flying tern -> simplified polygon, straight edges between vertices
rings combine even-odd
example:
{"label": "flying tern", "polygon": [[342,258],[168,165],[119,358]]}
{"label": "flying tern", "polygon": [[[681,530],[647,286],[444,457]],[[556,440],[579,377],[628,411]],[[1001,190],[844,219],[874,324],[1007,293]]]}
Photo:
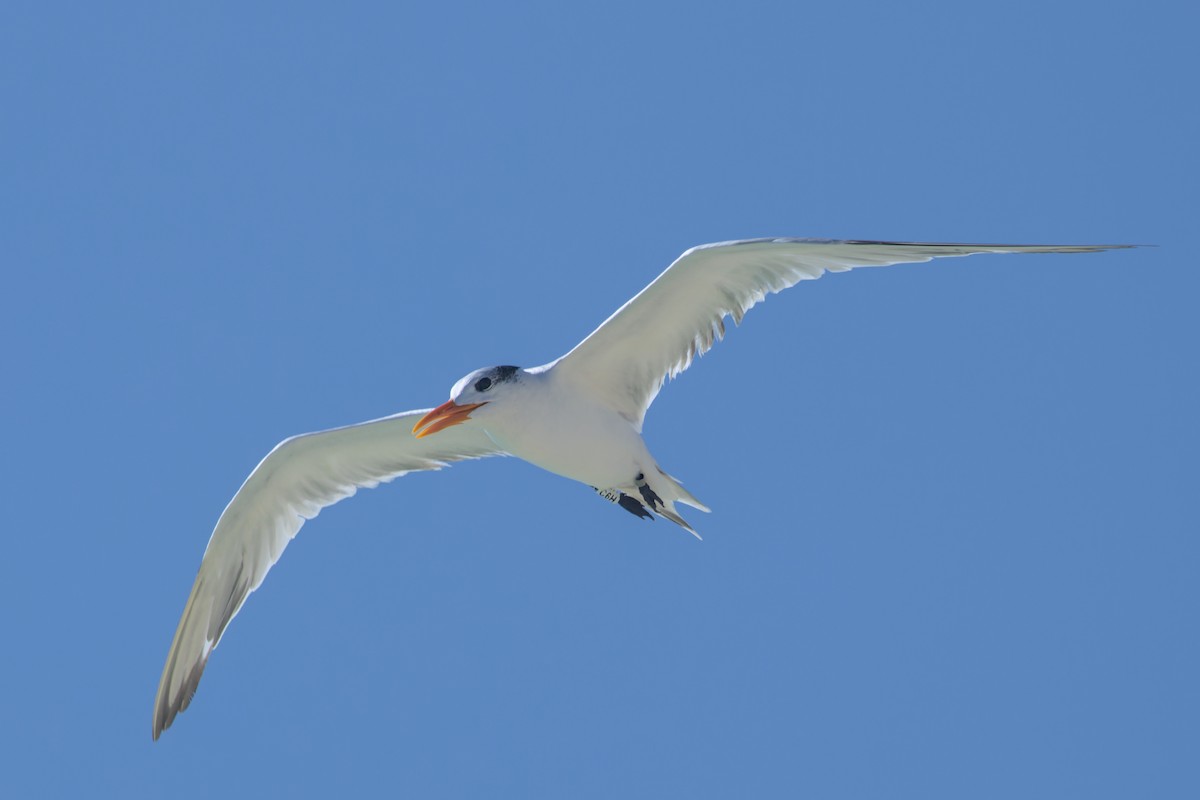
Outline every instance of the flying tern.
{"label": "flying tern", "polygon": [[191,702],[209,657],[229,624],[307,519],[356,492],[416,471],[439,469],[457,461],[508,454],[595,489],[601,496],[641,518],[662,517],[696,534],[679,512],[678,504],[709,510],[669,475],[649,452],[641,434],[646,411],[667,379],[676,376],[723,337],[725,316],[737,322],[764,297],[829,272],[984,253],[1086,253],[1131,245],[996,245],[776,238],[713,243],[691,248],[563,357],[538,367],[496,366],[472,371],[452,387],[449,400],[433,409],[409,411],[351,426],[290,437],[276,446],[254,469],[217,520],[173,640],[157,692],[152,728],[155,740]]}

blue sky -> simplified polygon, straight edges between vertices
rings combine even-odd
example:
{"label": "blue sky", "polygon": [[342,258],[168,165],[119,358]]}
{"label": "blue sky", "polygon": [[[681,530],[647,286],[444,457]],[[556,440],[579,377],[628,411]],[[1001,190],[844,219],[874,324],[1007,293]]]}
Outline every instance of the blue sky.
{"label": "blue sky", "polygon": [[[1196,19],[1157,3],[499,4],[53,4],[6,3],[0,37],[3,151],[0,320],[5,438],[7,656],[0,665],[0,795],[72,797],[329,796],[497,797],[1195,797],[1200,790],[1196,629],[1197,275],[1191,243],[1197,216]],[[151,704],[164,657],[214,521],[250,469],[282,437],[440,403],[459,376],[491,363],[540,364],[563,353],[691,244],[762,235],[1024,242],[1140,242],[1159,247],[1086,256],[984,256],[831,276],[772,298],[660,396],[646,420],[649,447],[714,513],[691,515],[703,543],[663,522],[641,522],[576,485],[507,458],[411,477],[329,509],[306,527],[227,633],[192,706],[157,743],[150,742]]]}

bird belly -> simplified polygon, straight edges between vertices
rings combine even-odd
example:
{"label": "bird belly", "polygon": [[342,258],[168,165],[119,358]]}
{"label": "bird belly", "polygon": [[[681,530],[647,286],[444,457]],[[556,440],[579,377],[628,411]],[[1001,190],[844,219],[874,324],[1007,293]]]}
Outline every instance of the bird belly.
{"label": "bird belly", "polygon": [[505,420],[504,424],[490,425],[484,428],[496,444],[511,454],[550,472],[599,488],[617,487],[630,484],[639,471],[654,463],[640,435],[620,416],[605,409],[596,409],[591,413],[556,413],[556,409],[547,408],[540,414],[530,415],[523,421]]}

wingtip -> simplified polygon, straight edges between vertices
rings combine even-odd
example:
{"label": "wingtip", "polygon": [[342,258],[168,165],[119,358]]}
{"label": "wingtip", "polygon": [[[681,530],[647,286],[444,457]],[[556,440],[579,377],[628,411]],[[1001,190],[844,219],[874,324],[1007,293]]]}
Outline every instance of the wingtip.
{"label": "wingtip", "polygon": [[163,673],[156,696],[153,715],[152,737],[156,742],[164,731],[171,727],[177,716],[188,708],[195,695],[206,667],[211,648],[193,665],[183,673],[183,678],[172,693],[171,687],[175,682],[174,678],[178,669],[178,649],[173,646]]}
{"label": "wingtip", "polygon": [[160,737],[163,731],[167,729],[172,723],[175,715],[164,710],[160,703],[156,703],[152,724],[152,741],[157,741]]}
{"label": "wingtip", "polygon": [[177,715],[178,711],[160,697],[155,705],[152,726],[152,740],[157,741],[165,730],[169,728]]}

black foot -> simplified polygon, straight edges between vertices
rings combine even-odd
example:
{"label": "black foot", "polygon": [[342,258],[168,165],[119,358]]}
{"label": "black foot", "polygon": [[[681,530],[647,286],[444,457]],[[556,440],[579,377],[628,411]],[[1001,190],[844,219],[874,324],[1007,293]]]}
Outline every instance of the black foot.
{"label": "black foot", "polygon": [[639,517],[653,520],[653,516],[644,506],[631,496],[622,493],[618,502],[621,507],[633,514]]}
{"label": "black foot", "polygon": [[643,473],[639,473],[636,479],[636,485],[646,505],[655,510],[663,508],[664,504],[662,500],[649,486],[645,481]]}
{"label": "black foot", "polygon": [[640,518],[644,518],[653,520],[653,515],[638,501],[633,497],[626,494],[615,489],[601,489],[593,487],[598,494],[611,502],[617,503],[622,508]]}

